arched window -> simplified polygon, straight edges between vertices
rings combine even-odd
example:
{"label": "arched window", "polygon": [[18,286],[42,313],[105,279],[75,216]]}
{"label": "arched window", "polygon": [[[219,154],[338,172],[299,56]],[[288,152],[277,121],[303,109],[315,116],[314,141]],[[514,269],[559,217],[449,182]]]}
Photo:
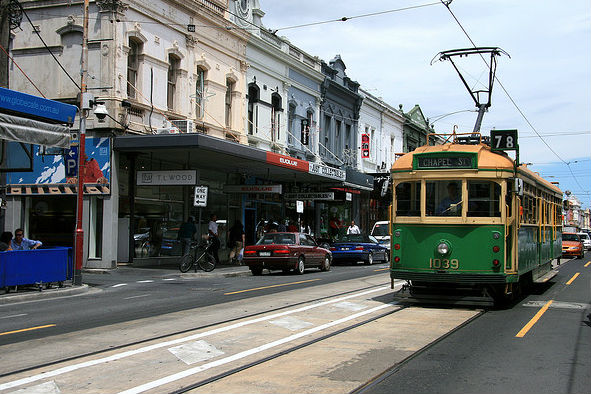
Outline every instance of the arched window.
{"label": "arched window", "polygon": [[288,144],[292,144],[294,143],[294,139],[297,138],[295,120],[296,103],[290,103],[288,109],[288,122],[287,126],[288,132]]}
{"label": "arched window", "polygon": [[258,132],[258,111],[257,102],[259,101],[260,89],[255,83],[251,83],[248,87],[248,134],[252,136],[254,132]]}
{"label": "arched window", "polygon": [[232,96],[235,84],[233,80],[227,78],[226,83],[225,106],[225,124],[227,128],[232,128]]}
{"label": "arched window", "polygon": [[278,141],[280,138],[280,127],[282,107],[282,101],[281,96],[277,93],[273,93],[271,99],[272,110],[271,111],[271,141]]}
{"label": "arched window", "polygon": [[127,97],[131,99],[136,99],[137,95],[136,91],[138,87],[139,57],[143,50],[143,42],[135,37],[129,37],[129,50],[127,58]]}
{"label": "arched window", "polygon": [[196,118],[199,119],[203,118],[205,111],[205,107],[204,109],[206,99],[205,94],[205,88],[206,72],[202,67],[197,67],[196,78],[196,88],[195,97],[196,107]]}
{"label": "arched window", "polygon": [[168,59],[169,62],[167,88],[167,104],[169,110],[174,110],[175,106],[177,83],[179,74],[180,62],[180,58],[173,54],[169,54]]}

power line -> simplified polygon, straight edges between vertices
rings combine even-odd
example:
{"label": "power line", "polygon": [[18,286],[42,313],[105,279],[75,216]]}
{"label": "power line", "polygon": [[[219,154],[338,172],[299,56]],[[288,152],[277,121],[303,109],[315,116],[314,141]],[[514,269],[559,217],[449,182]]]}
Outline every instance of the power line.
{"label": "power line", "polygon": [[[517,104],[514,100],[496,75],[495,74],[494,78],[499,84],[511,102],[525,121],[552,153],[561,161],[566,164],[570,171],[573,178],[579,187],[583,188],[580,184],[577,178],[573,174],[568,162],[561,158],[542,137]],[[449,6],[451,1],[440,0],[442,4],[446,7],[459,26],[473,46],[474,48],[478,48],[462,25]],[[482,55],[481,53],[480,56],[487,66],[490,67]]]}

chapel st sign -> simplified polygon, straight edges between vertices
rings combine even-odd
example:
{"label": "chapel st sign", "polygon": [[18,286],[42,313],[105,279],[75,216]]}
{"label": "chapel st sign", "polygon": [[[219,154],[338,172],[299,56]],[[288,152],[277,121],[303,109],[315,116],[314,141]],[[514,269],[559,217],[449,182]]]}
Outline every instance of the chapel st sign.
{"label": "chapel st sign", "polygon": [[167,185],[195,185],[197,177],[195,170],[178,170],[174,171],[137,171],[137,185],[140,186]]}
{"label": "chapel st sign", "polygon": [[477,158],[474,154],[468,154],[460,152],[450,152],[446,154],[441,154],[433,155],[435,154],[422,155],[418,154],[414,156],[413,161],[414,159],[413,167],[418,170],[437,169],[469,169],[476,168]]}

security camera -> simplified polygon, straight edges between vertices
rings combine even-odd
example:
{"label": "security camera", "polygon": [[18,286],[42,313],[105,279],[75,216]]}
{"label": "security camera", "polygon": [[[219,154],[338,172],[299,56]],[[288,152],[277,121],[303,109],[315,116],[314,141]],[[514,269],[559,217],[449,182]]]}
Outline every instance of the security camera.
{"label": "security camera", "polygon": [[97,118],[99,122],[104,122],[105,118],[107,117],[108,113],[106,106],[104,104],[100,103],[101,104],[97,104],[95,110],[94,108],[94,113]]}

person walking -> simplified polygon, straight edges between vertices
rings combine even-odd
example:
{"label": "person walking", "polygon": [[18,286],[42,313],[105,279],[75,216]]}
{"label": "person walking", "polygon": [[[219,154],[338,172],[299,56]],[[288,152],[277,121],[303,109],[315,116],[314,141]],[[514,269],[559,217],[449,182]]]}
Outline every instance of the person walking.
{"label": "person walking", "polygon": [[218,254],[220,246],[219,234],[218,232],[217,215],[212,213],[208,226],[208,232],[209,236],[212,241],[211,252],[214,257],[216,264],[219,264],[219,256]]}
{"label": "person walking", "polygon": [[359,227],[356,225],[354,219],[353,221],[352,219],[351,224],[347,229],[347,235],[352,234],[359,234],[361,233]]}
{"label": "person walking", "polygon": [[33,250],[38,248],[43,245],[41,241],[31,240],[24,237],[24,230],[19,228],[15,230],[14,238],[11,242],[11,246],[12,250]]}
{"label": "person walking", "polygon": [[229,236],[228,245],[231,249],[229,256],[230,262],[233,264],[240,264],[239,256],[241,251],[245,244],[245,232],[242,224],[238,219],[234,224],[229,231]]}
{"label": "person walking", "polygon": [[193,216],[189,216],[186,222],[182,223],[179,230],[178,237],[181,242],[181,248],[183,256],[189,253],[191,244],[194,238],[194,236],[197,230]]}

